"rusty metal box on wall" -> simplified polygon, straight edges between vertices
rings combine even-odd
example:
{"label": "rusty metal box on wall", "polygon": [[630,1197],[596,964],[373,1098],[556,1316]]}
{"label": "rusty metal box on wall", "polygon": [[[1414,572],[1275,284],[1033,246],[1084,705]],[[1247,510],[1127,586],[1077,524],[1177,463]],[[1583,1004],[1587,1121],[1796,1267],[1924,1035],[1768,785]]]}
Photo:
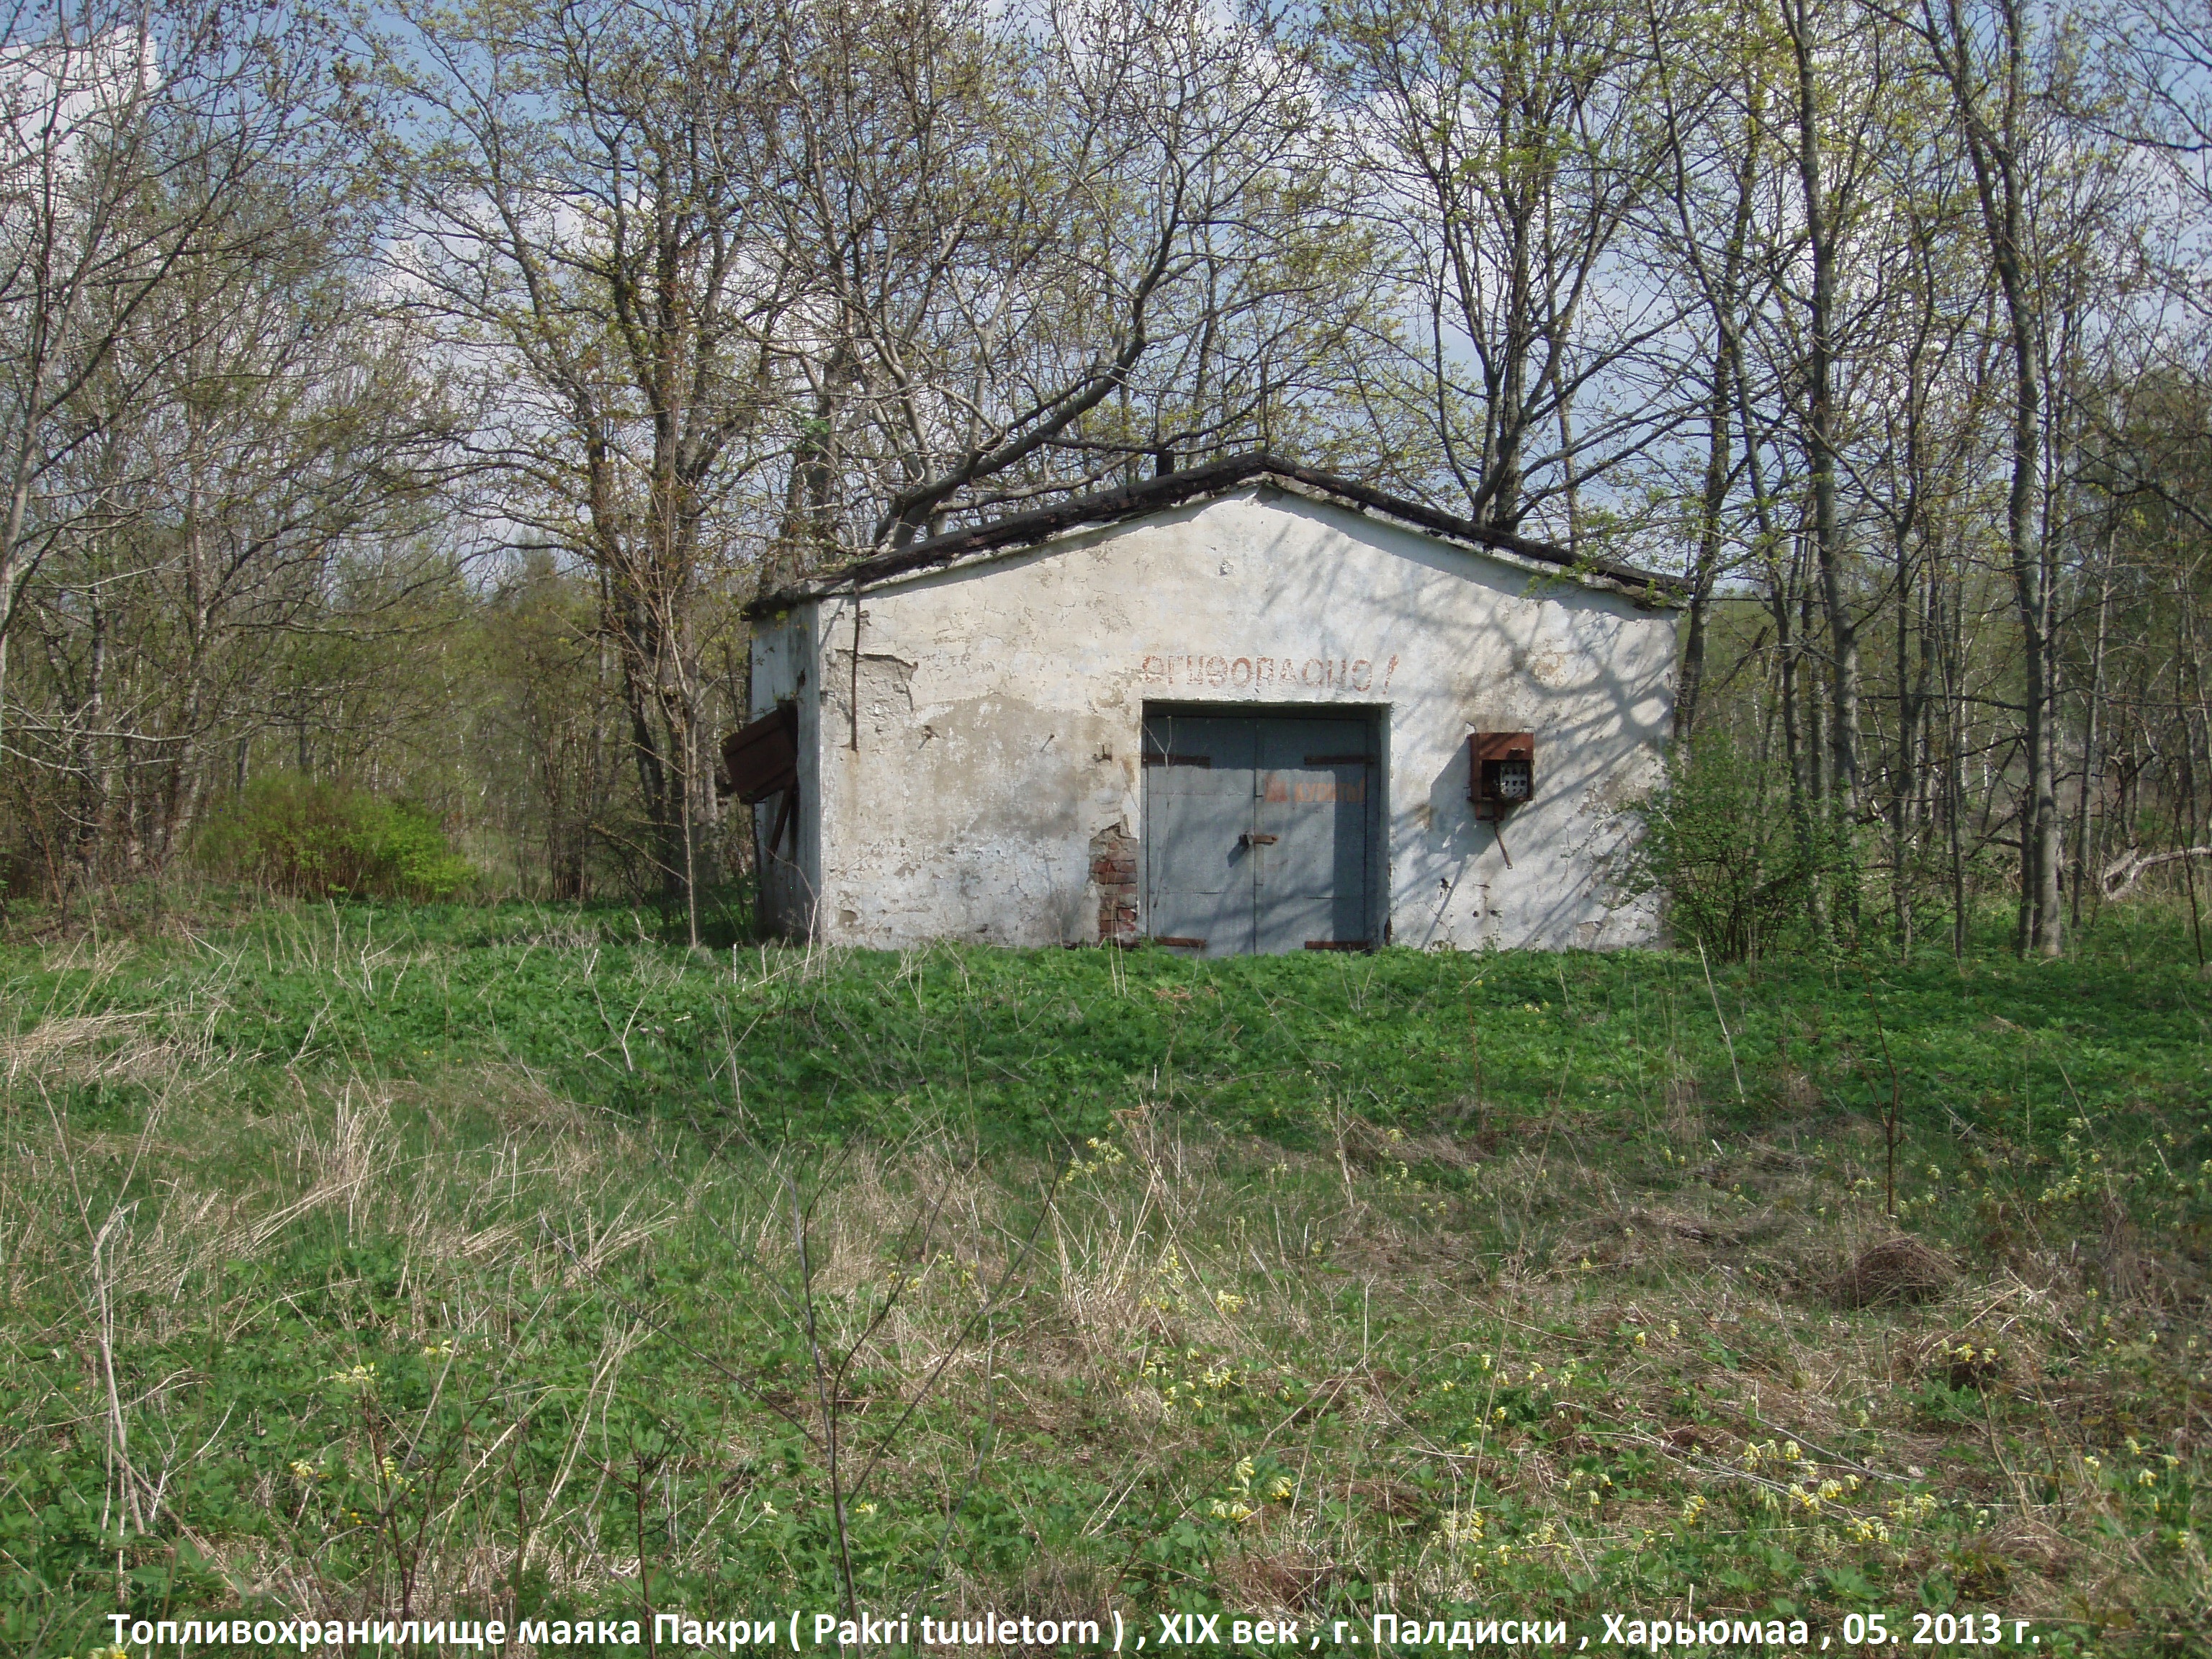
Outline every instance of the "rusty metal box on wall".
{"label": "rusty metal box on wall", "polygon": [[1534,735],[1527,732],[1478,732],[1469,737],[1469,798],[1475,806],[1477,818],[1495,819],[1534,798]]}

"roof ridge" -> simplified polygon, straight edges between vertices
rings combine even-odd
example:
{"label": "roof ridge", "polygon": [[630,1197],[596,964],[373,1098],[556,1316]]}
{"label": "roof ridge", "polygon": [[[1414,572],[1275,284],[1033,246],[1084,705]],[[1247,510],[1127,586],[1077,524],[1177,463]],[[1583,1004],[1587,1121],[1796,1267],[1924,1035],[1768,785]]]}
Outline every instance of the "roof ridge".
{"label": "roof ridge", "polygon": [[1222,494],[1270,477],[1435,535],[1606,578],[1626,587],[1679,593],[1686,586],[1681,578],[1606,560],[1581,556],[1547,543],[1490,528],[1349,479],[1304,466],[1264,451],[1255,451],[1156,476],[1152,478],[1057,501],[937,536],[884,553],[870,555],[757,597],[742,608],[748,618],[769,615],[835,592],[854,590],[999,548],[1032,545],[1069,530],[1111,523]]}

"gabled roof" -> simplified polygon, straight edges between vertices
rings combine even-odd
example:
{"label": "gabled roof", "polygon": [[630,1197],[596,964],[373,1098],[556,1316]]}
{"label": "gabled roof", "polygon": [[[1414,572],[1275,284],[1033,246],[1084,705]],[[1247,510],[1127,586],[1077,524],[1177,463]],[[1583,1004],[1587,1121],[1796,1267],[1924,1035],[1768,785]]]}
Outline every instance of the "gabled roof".
{"label": "gabled roof", "polygon": [[1229,495],[1260,483],[1397,524],[1440,539],[1548,565],[1629,591],[1648,603],[1666,604],[1688,589],[1684,579],[1605,560],[1577,556],[1555,545],[1480,526],[1467,520],[1263,453],[1255,453],[1175,471],[1132,485],[1068,499],[853,562],[754,599],[744,610],[749,618],[772,615],[805,600],[872,586],[896,577],[981,556],[1025,548],[1068,532],[1145,516],[1170,507]]}

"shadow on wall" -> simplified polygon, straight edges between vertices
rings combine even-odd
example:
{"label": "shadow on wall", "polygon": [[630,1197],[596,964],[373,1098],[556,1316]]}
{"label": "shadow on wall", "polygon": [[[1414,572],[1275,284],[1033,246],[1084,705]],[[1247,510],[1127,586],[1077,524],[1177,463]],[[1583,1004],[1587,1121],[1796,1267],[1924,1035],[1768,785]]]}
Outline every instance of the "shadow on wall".
{"label": "shadow on wall", "polygon": [[[1550,794],[1548,814],[1534,805],[1510,812],[1501,821],[1477,817],[1468,797],[1472,756],[1464,740],[1429,785],[1425,812],[1432,855],[1443,870],[1427,898],[1434,901],[1413,942],[1425,946],[1476,920],[1482,948],[1507,948],[1543,941],[1583,948],[1647,942],[1656,920],[1642,915],[1638,901],[1606,890],[1614,885],[1614,865],[1638,828],[1623,818],[1633,799],[1607,787],[1606,776],[1592,769],[1545,769],[1540,749],[1539,787]],[[1525,902],[1515,904],[1514,936],[1506,937],[1507,912],[1490,902],[1492,887],[1524,902],[1532,891],[1544,896],[1533,915]],[[1585,914],[1595,902],[1607,913],[1595,920]],[[1562,851],[1560,838],[1581,831]],[[1565,812],[1569,823],[1547,823]]]}
{"label": "shadow on wall", "polygon": [[1424,948],[1439,939],[1450,939],[1454,927],[1469,918],[1477,920],[1483,947],[1497,946],[1498,920],[1489,906],[1488,861],[1501,867],[1498,824],[1475,818],[1468,798],[1471,760],[1467,744],[1462,742],[1430,785],[1427,799],[1427,823],[1446,872],[1437,877],[1433,900],[1419,938],[1408,941]]}
{"label": "shadow on wall", "polygon": [[[1473,555],[1384,532],[1393,550],[1411,566],[1491,592],[1503,605],[1545,607],[1492,623],[1482,647],[1468,654],[1493,663],[1393,712],[1393,730],[1449,726],[1451,747],[1418,807],[1410,793],[1394,801],[1393,819],[1410,809],[1420,827],[1411,858],[1394,857],[1407,908],[1407,944],[1450,938],[1474,920],[1483,945],[1553,945],[1591,947],[1643,941],[1654,931],[1647,910],[1608,893],[1616,853],[1633,830],[1620,815],[1656,777],[1656,746],[1666,736],[1671,663],[1622,672],[1622,625],[1650,617],[1629,595],[1584,587],[1567,577],[1498,568]],[[1465,738],[1477,729],[1533,729],[1539,746],[1539,799],[1499,823],[1475,817],[1468,799],[1470,758]],[[1297,600],[1325,613],[1340,605],[1379,614],[1391,637],[1417,637],[1437,625],[1419,578],[1385,590],[1363,584],[1346,561],[1326,572],[1319,591]],[[1304,544],[1287,525],[1279,552],[1295,554]]]}

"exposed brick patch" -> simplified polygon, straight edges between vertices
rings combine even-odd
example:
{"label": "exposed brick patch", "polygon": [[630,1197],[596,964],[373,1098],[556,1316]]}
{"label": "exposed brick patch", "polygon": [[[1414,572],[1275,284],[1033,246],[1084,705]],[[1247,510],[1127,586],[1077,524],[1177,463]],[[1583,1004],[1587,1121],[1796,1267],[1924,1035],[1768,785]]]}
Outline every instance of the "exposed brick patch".
{"label": "exposed brick patch", "polygon": [[1094,836],[1090,843],[1091,874],[1099,893],[1098,942],[1133,945],[1139,939],[1138,845],[1121,822],[1115,823]]}

